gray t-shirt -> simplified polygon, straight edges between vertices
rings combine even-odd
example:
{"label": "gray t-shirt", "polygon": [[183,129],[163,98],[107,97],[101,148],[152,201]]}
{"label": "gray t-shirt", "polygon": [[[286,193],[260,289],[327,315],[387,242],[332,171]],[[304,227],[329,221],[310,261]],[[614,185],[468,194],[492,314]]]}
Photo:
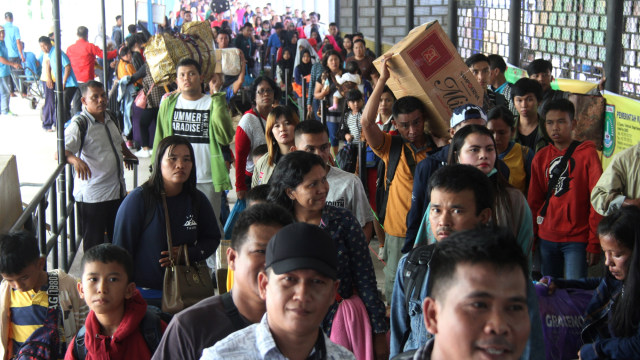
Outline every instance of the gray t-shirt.
{"label": "gray t-shirt", "polygon": [[363,228],[369,222],[375,220],[372,211],[362,183],[358,177],[353,174],[331,166],[327,175],[327,180],[329,184],[329,192],[327,195],[326,204],[347,209],[351,211]]}

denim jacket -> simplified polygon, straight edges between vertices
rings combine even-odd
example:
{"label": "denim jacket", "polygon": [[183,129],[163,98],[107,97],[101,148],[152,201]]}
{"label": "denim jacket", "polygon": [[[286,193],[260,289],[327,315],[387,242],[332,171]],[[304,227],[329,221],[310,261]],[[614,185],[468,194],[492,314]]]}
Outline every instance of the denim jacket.
{"label": "denim jacket", "polygon": [[[404,255],[399,261],[393,289],[390,313],[391,330],[390,343],[390,358],[402,352],[419,348],[434,336],[427,332],[424,322],[422,307],[422,301],[429,295],[427,290],[430,279],[430,269],[426,274],[425,279],[419,287],[420,295],[417,299],[410,299],[408,313],[405,308],[404,268],[408,255]],[[531,325],[530,335],[525,349],[520,359],[525,360],[539,360],[545,359],[543,335],[538,303],[534,287],[531,281],[527,281],[527,303]],[[410,328],[409,336],[403,348],[402,346],[403,334]]]}

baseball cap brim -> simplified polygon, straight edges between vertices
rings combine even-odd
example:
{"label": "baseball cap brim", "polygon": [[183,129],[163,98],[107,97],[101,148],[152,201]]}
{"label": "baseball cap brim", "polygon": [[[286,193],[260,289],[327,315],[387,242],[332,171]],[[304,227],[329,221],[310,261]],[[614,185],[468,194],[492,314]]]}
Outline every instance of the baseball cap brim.
{"label": "baseball cap brim", "polygon": [[270,266],[274,272],[279,275],[296,270],[305,269],[310,269],[315,270],[324,275],[334,280],[337,279],[337,270],[324,262],[315,258],[301,257],[297,257],[295,258],[287,258],[274,263]]}

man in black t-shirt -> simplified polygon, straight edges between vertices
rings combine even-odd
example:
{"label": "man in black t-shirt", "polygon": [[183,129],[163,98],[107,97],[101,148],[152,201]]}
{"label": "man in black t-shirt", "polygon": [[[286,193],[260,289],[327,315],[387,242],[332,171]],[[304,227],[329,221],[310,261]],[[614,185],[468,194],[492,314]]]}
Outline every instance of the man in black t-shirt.
{"label": "man in black t-shirt", "polygon": [[200,359],[203,349],[212,346],[217,342],[232,333],[260,321],[266,310],[264,301],[260,298],[257,280],[259,272],[264,269],[266,247],[271,238],[281,228],[293,222],[293,218],[285,209],[273,204],[257,204],[248,208],[239,215],[234,227],[230,246],[226,255],[229,268],[234,271],[234,283],[231,293],[210,297],[175,315],[167,328],[159,345],[152,359],[174,359],[193,360]]}

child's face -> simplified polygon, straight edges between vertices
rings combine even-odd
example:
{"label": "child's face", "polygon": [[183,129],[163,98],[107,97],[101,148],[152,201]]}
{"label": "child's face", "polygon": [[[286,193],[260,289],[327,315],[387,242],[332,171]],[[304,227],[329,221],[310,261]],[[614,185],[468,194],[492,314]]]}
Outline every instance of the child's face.
{"label": "child's face", "polygon": [[517,110],[521,117],[531,118],[536,116],[537,112],[538,102],[536,96],[532,93],[527,93],[523,96],[514,96],[514,104]]}
{"label": "child's face", "polygon": [[352,112],[355,113],[360,112],[360,110],[363,106],[363,100],[358,100],[356,101],[348,101],[348,105]]}
{"label": "child's face", "polygon": [[43,280],[46,275],[44,271],[44,266],[45,258],[40,258],[27,266],[22,271],[16,274],[8,274],[2,273],[2,278],[6,281],[12,289],[23,292],[33,290],[37,292],[42,285],[44,285]]}
{"label": "child's face", "polygon": [[554,144],[559,145],[566,145],[571,143],[572,139],[572,132],[575,120],[572,120],[567,112],[556,110],[549,110],[546,115],[545,124],[546,130]]}
{"label": "child's face", "polygon": [[310,54],[306,53],[302,56],[302,61],[303,63],[308,64],[311,60]]}
{"label": "child's face", "polygon": [[135,290],[135,283],[130,281],[125,270],[124,266],[116,262],[105,263],[98,261],[85,263],[81,282],[77,284],[80,297],[84,299],[89,308],[97,314],[107,314],[120,311],[124,308],[124,301],[131,298]]}
{"label": "child's face", "polygon": [[286,51],[282,54],[284,60],[289,60],[291,56],[290,52]]}

